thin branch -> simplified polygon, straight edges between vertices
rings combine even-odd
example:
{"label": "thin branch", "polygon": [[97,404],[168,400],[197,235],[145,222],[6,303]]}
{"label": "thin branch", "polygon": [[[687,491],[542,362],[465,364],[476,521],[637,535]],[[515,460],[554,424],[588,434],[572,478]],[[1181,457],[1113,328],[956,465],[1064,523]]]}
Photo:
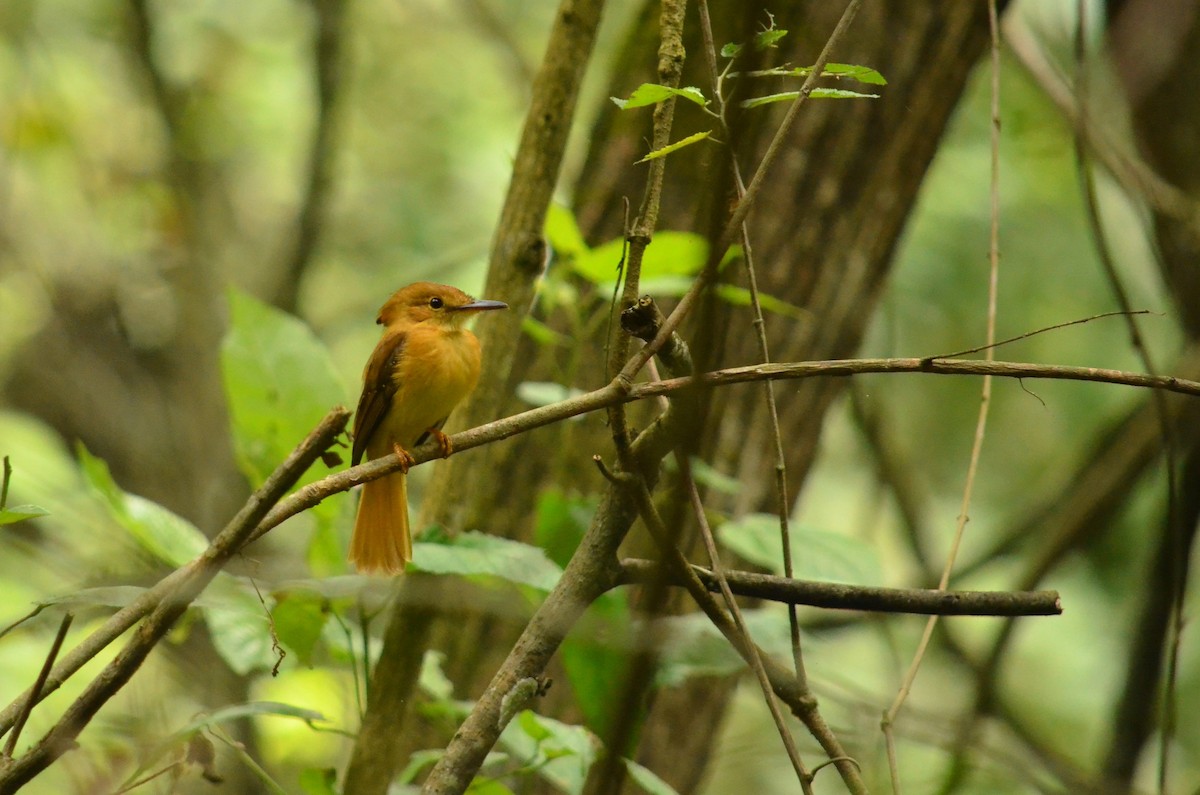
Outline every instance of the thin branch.
{"label": "thin branch", "polygon": [[714,246],[708,251],[709,262],[676,306],[656,338],[631,358],[613,382],[619,386],[628,385],[645,364],[666,341],[692,309],[699,295],[708,288],[715,275],[715,267],[731,244],[739,237],[742,224],[747,218],[767,175],[804,103],[816,84],[835,47],[845,35],[862,4],[862,0],[849,0],[843,13],[782,121],[769,144],[742,199],[738,203]]}
{"label": "thin branch", "polygon": [[[810,795],[815,771],[808,771],[801,758],[794,740],[772,691],[769,679],[763,665],[759,648],[754,642],[727,579],[692,471],[686,454],[676,454],[683,482],[710,561],[711,573],[749,653],[747,660],[761,689],[763,697],[797,777],[803,792]],[[794,605],[789,605],[789,612],[795,632],[796,659],[799,664],[798,624]],[[807,678],[796,677],[803,688],[808,688]],[[798,664],[798,670],[804,669]]]}
{"label": "thin branch", "polygon": [[[990,363],[994,358],[1000,253],[999,244],[1000,202],[999,195],[1000,160],[1000,30],[996,0],[988,0],[987,7],[990,36],[991,116],[991,163],[989,192],[990,206],[988,298],[987,303],[985,360]],[[979,409],[956,526],[937,589],[946,591],[964,537],[990,412],[992,376],[985,376],[982,384]],[[913,686],[938,620],[938,616],[931,616],[926,624],[911,664],[903,679],[895,699],[885,714],[881,724],[885,738],[893,793],[900,794],[900,778],[895,746],[894,723]]]}
{"label": "thin branch", "polygon": [[[762,386],[767,407],[775,456],[775,481],[784,574],[788,578],[794,576],[789,521],[791,509],[788,498],[786,459],[773,382],[767,381]],[[716,50],[707,0],[700,0],[700,18],[703,42],[719,120],[726,140],[733,180],[739,202],[745,199],[747,191],[737,159],[732,130],[727,121],[725,99],[721,92],[721,76],[717,69]],[[771,361],[764,316],[760,299],[752,246],[747,222],[743,220],[740,226],[740,236],[753,316],[752,323],[758,343],[760,360],[765,364]],[[798,617],[794,605],[788,610],[794,669],[799,680],[806,683],[807,675],[803,661]]]}
{"label": "thin branch", "polygon": [[[1058,591],[969,591],[872,587],[803,580],[744,571],[731,570],[724,572],[731,591],[736,595],[782,603],[834,609],[884,613],[954,616],[1047,616],[1062,614],[1062,606]],[[644,559],[623,559],[619,584],[643,584],[664,576],[671,585],[682,585],[681,577],[670,571],[664,571],[661,564]],[[719,584],[713,572],[694,565],[690,567],[710,592],[720,592]]]}
{"label": "thin branch", "polygon": [[3,753],[3,759],[7,761],[13,758],[19,737],[35,705],[39,700],[47,679],[53,667],[74,617],[73,613],[67,612],[63,617],[54,640],[41,669],[25,700],[14,726],[9,734]]}
{"label": "thin branch", "polygon": [[998,341],[975,347],[936,356],[931,358],[942,359],[956,358],[965,355],[995,349],[1014,342],[1052,331],[1076,325],[1085,324],[1100,319],[1117,316],[1152,314],[1150,310],[1120,310],[1101,313],[1040,328]]}
{"label": "thin branch", "polygon": [[[57,722],[30,751],[0,771],[0,795],[15,792],[73,747],[75,739],[100,708],[126,684],[152,650],[194,600],[232,557],[245,546],[259,522],[344,430],[350,412],[339,406],[332,411],[264,482],[201,555],[165,579],[176,583],[158,601],[124,648],[83,691]],[[46,679],[45,693],[55,677],[53,672]],[[22,697],[32,702],[37,696],[31,691]]]}

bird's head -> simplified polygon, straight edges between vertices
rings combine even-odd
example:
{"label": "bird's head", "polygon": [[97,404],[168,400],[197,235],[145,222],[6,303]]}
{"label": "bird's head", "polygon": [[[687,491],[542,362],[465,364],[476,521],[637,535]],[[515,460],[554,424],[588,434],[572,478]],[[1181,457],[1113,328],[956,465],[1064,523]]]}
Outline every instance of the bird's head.
{"label": "bird's head", "polygon": [[428,282],[416,282],[395,292],[381,308],[376,322],[387,327],[399,322],[410,324],[429,322],[458,327],[477,312],[508,308],[504,302],[489,300],[477,300],[455,287]]}

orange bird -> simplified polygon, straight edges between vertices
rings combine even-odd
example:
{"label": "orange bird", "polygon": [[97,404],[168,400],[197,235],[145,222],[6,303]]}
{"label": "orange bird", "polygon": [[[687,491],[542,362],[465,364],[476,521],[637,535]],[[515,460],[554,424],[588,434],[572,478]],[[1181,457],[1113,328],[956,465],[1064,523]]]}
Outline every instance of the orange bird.
{"label": "orange bird", "polygon": [[381,308],[376,322],[385,329],[364,370],[364,383],[354,422],[352,464],[356,466],[364,454],[371,460],[394,452],[406,462],[402,470],[364,484],[348,556],[360,571],[399,574],[413,557],[407,509],[406,472],[413,459],[406,450],[433,435],[441,444],[445,456],[451,454],[449,442],[440,429],[454,407],[473,390],[479,378],[481,361],[480,346],[476,336],[463,326],[476,312],[503,309],[508,305],[498,301],[476,300],[454,287],[420,281],[396,291]]}

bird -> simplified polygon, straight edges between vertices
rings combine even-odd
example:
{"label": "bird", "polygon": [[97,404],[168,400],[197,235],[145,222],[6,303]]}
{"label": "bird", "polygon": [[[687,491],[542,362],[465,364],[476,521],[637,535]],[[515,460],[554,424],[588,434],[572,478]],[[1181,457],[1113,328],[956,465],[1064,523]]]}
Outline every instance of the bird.
{"label": "bird", "polygon": [[402,469],[363,484],[348,556],[360,573],[400,574],[413,556],[407,506],[406,474],[414,459],[406,450],[432,437],[441,445],[443,456],[451,455],[450,442],[440,429],[453,409],[477,386],[481,366],[481,351],[478,339],[464,324],[477,313],[508,308],[505,302],[475,299],[454,286],[418,281],[394,292],[380,310],[376,322],[384,327],[381,338],[364,368],[362,393],[354,416],[352,465],[357,465],[364,455],[371,460],[394,452],[402,459]]}

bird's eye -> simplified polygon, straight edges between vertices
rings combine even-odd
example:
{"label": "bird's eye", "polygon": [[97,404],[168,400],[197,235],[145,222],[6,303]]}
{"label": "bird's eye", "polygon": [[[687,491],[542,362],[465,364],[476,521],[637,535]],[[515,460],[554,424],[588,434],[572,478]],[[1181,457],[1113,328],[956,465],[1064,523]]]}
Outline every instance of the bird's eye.
{"label": "bird's eye", "polygon": [[434,309],[439,309],[443,307],[444,303],[442,297],[435,296],[429,299],[429,306]]}

